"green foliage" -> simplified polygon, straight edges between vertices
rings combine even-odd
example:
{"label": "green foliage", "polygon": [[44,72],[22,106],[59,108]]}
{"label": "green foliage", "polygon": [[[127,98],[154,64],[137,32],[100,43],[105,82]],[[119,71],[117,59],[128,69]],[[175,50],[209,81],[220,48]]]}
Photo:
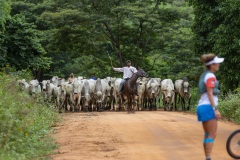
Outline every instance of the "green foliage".
{"label": "green foliage", "polygon": [[193,87],[190,89],[191,95],[191,111],[196,112],[196,110],[200,97],[200,95],[197,87]]}
{"label": "green foliage", "polygon": [[1,50],[4,56],[1,62],[2,67],[8,64],[9,64],[19,70],[28,68],[32,70],[38,70],[39,68],[48,69],[51,63],[51,58],[44,57],[45,51],[41,44],[40,45],[39,40],[37,36],[37,32],[32,24],[26,23],[23,17],[15,16],[14,17],[7,19],[6,26],[6,31],[1,35],[0,36],[2,40],[1,46]]}
{"label": "green foliage", "polygon": [[[144,69],[151,77],[172,78],[177,79],[186,76],[193,80],[197,80],[199,69],[196,64],[199,64],[198,59],[194,58],[191,27],[193,19],[193,10],[185,1],[167,1],[163,0],[159,1],[146,1],[138,0],[130,1],[126,0],[122,1],[113,1],[109,0],[101,1],[94,1],[90,0],[84,1],[71,1],[59,0],[53,1],[45,0],[35,1],[13,0],[11,15],[21,14],[25,16],[28,23],[34,23],[39,31],[39,39],[46,52],[46,56],[52,59],[53,63],[51,65],[50,70],[44,70],[44,75],[49,76],[57,75],[65,77],[72,72],[82,74],[87,77],[93,72],[101,77],[106,76],[120,76],[111,71],[110,61],[107,54],[108,52],[112,59],[114,67],[120,67],[125,65],[125,60],[131,59],[133,66]],[[91,59],[87,58],[84,62],[83,57],[91,56]],[[84,63],[85,61],[90,63]]]}
{"label": "green foliage", "polygon": [[0,34],[2,29],[3,31],[4,27],[4,23],[5,25],[6,20],[9,16],[10,12],[10,0],[0,0]]}
{"label": "green foliage", "polygon": [[21,160],[26,159],[37,159],[51,153],[56,146],[55,145],[49,134],[51,130],[51,126],[54,126],[58,119],[58,114],[55,110],[50,107],[48,107],[42,102],[38,103],[30,97],[24,93],[18,92],[16,85],[15,77],[7,75],[1,72],[0,77],[1,84],[0,85],[0,150],[0,159],[17,159]]}
{"label": "green foliage", "polygon": [[239,92],[237,93],[229,93],[220,99],[219,104],[220,111],[223,117],[228,120],[234,122],[238,124],[240,124],[240,106],[239,108],[240,100],[240,94]]}
{"label": "green foliage", "polygon": [[239,65],[240,61],[239,57],[240,55],[240,50],[239,39],[240,35],[239,28],[240,22],[238,16],[240,13],[239,9],[240,5],[240,1],[236,0],[219,1],[219,0],[210,1],[206,0],[190,0],[194,8],[195,18],[193,26],[193,31],[195,35],[194,42],[196,55],[197,53],[199,57],[203,52],[212,52],[225,58],[225,62],[222,64],[221,71],[219,75],[221,81],[223,85],[222,89],[224,92],[232,91],[239,86],[239,81],[240,75],[239,71],[240,69]]}

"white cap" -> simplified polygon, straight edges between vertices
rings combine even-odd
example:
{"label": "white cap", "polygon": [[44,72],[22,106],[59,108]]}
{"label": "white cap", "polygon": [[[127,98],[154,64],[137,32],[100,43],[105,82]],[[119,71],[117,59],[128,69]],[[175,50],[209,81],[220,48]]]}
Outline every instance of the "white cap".
{"label": "white cap", "polygon": [[212,60],[206,63],[204,64],[208,66],[210,66],[208,65],[221,63],[224,61],[224,58],[220,58],[216,56],[214,56],[216,57]]}

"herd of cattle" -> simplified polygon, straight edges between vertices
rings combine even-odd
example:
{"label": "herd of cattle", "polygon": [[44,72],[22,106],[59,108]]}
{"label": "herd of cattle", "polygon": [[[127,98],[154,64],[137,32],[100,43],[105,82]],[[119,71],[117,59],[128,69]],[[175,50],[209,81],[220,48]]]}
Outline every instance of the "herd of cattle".
{"label": "herd of cattle", "polygon": [[[120,110],[125,110],[126,102],[124,101],[124,97],[119,94],[119,86],[122,80],[121,78],[115,78],[109,77],[102,79],[98,78],[97,80],[90,79],[86,79],[82,77],[77,77],[70,83],[64,79],[55,76],[48,80],[43,80],[41,83],[37,80],[32,80],[28,83],[25,79],[18,80],[18,84],[21,90],[23,90],[28,94],[35,97],[43,96],[45,102],[53,102],[55,106],[60,112],[64,110],[73,112],[78,111],[87,111]],[[181,101],[182,110],[190,110],[190,102],[191,96],[190,89],[190,85],[186,77],[182,79],[176,80],[174,84],[171,79],[151,78],[142,77],[137,80],[138,94],[135,98],[135,102],[137,102],[136,110],[155,110],[160,107],[160,99],[162,99],[164,110],[172,110],[174,106],[177,111],[177,105]],[[185,107],[186,100],[188,103],[187,107]]]}

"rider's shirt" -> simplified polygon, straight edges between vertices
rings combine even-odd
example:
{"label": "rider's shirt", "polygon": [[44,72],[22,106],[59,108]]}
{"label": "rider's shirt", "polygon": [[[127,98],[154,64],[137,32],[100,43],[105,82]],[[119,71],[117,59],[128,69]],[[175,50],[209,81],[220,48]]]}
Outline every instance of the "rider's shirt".
{"label": "rider's shirt", "polygon": [[[204,79],[204,83],[206,87],[210,88],[214,88],[217,82],[216,76],[212,73],[210,72],[206,74]],[[206,104],[211,104],[207,94],[207,92],[204,92],[201,96],[200,100],[199,101],[198,106]],[[218,99],[217,95],[215,95],[213,94],[214,103],[217,105],[218,105]]]}
{"label": "rider's shirt", "polygon": [[132,77],[133,73],[136,73],[137,71],[138,70],[134,67],[130,66],[131,67],[125,66],[127,67],[119,68],[114,68],[114,70],[119,72],[123,72],[123,79],[130,78]]}

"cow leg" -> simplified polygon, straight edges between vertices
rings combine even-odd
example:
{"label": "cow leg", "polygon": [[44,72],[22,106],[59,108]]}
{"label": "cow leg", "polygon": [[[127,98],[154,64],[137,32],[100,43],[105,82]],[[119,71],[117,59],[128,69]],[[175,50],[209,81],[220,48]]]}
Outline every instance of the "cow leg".
{"label": "cow leg", "polygon": [[165,96],[164,94],[162,98],[164,109],[165,112],[166,110],[166,103]]}
{"label": "cow leg", "polygon": [[156,112],[157,108],[157,98],[155,96],[154,105],[154,109]]}
{"label": "cow leg", "polygon": [[81,104],[80,106],[81,98],[81,93],[78,97],[78,107],[79,113],[81,110]]}
{"label": "cow leg", "polygon": [[163,101],[164,111],[166,111],[166,103],[164,102]]}
{"label": "cow leg", "polygon": [[159,97],[158,96],[158,101],[159,107],[158,108],[162,107],[160,106],[160,102],[161,98]]}
{"label": "cow leg", "polygon": [[170,104],[170,111],[174,110],[173,109],[173,104]]}
{"label": "cow leg", "polygon": [[178,95],[177,92],[174,99],[175,103],[175,111],[177,111],[177,99]]}
{"label": "cow leg", "polygon": [[190,110],[190,106],[191,96],[188,100],[188,105],[187,110]]}
{"label": "cow leg", "polygon": [[182,111],[185,111],[185,101],[184,97],[181,98],[182,102]]}
{"label": "cow leg", "polygon": [[103,111],[103,107],[102,109],[103,104],[101,103],[99,103],[99,111],[102,112]]}

